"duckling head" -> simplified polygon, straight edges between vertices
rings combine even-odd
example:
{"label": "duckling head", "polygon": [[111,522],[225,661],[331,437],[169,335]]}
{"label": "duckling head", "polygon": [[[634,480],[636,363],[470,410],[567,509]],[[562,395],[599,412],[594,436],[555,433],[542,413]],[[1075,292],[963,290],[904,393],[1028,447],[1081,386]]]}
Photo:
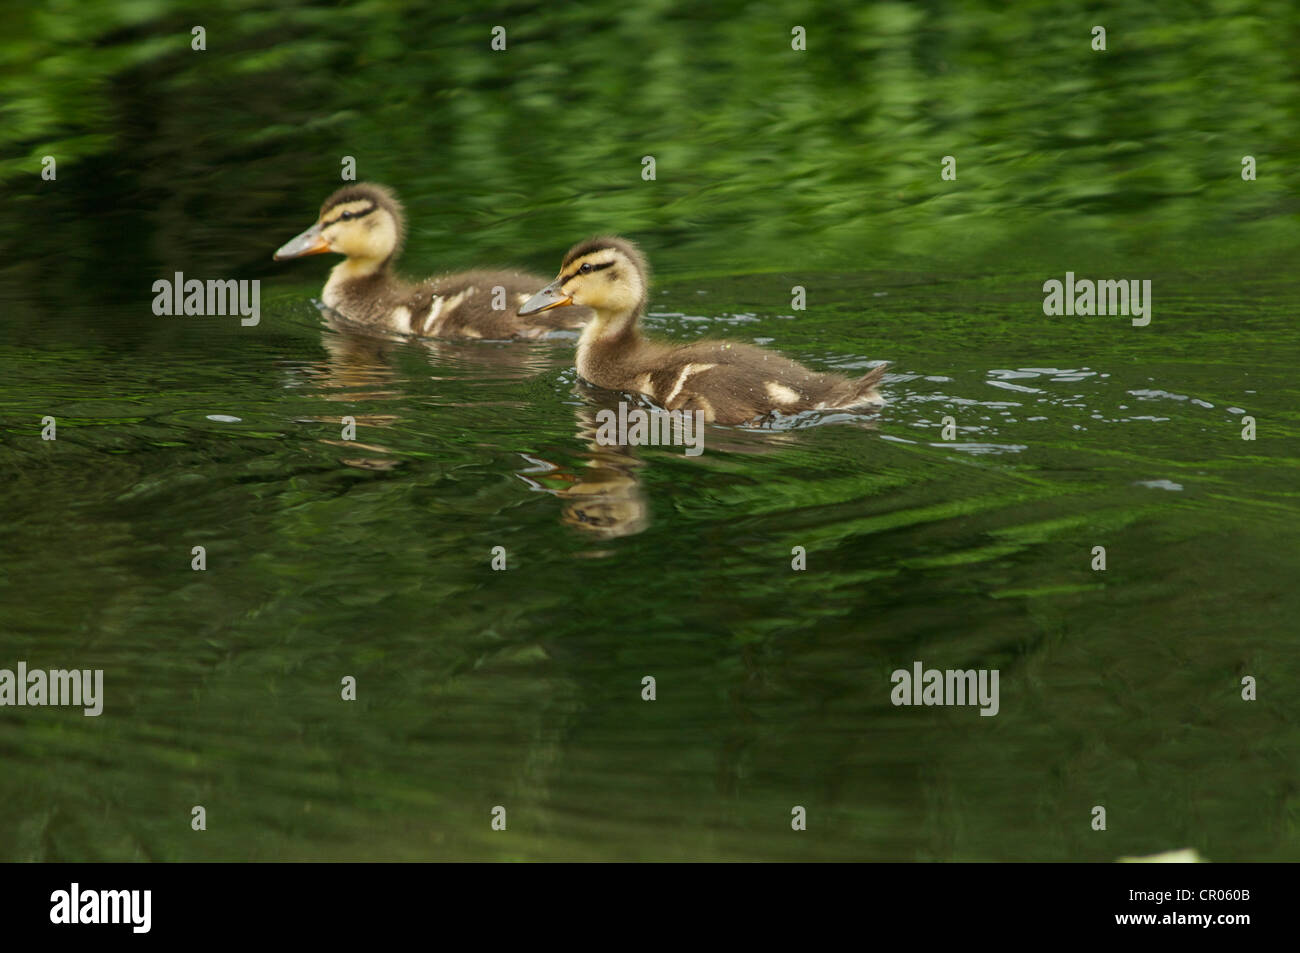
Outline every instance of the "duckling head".
{"label": "duckling head", "polygon": [[618,317],[638,316],[645,304],[649,280],[648,267],[644,257],[634,244],[620,237],[600,236],[575,245],[566,255],[557,278],[521,306],[518,313],[525,316],[563,306],[575,305],[589,307],[596,311],[596,323]]}
{"label": "duckling head", "polygon": [[329,252],[345,255],[358,271],[375,271],[394,257],[400,249],[405,233],[404,217],[401,204],[387,187],[370,183],[356,183],[339,189],[324,201],[315,224],[277,250],[273,256],[276,261]]}

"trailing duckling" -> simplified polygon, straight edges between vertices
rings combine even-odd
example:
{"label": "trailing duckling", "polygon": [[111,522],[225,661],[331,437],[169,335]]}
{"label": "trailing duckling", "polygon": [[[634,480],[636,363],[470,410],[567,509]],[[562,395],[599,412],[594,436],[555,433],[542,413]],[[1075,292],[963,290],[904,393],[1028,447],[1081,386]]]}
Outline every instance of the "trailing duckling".
{"label": "trailing duckling", "polygon": [[667,410],[702,411],[709,422],[738,425],[775,412],[788,414],[811,410],[845,410],[883,402],[877,389],[887,365],[876,366],[859,379],[812,371],[778,353],[752,345],[722,341],[701,341],[678,345],[646,339],[637,326],[647,301],[648,269],[644,258],[634,244],[617,237],[597,237],[574,246],[565,257],[558,277],[519,308],[524,317],[571,305],[586,306],[596,312],[578,339],[576,370],[588,382],[604,388],[645,394]]}
{"label": "trailing duckling", "polygon": [[329,252],[345,255],[345,260],[333,268],[322,293],[323,303],[351,320],[400,333],[442,338],[535,338],[553,330],[579,328],[591,315],[584,308],[571,315],[522,320],[517,309],[545,279],[518,271],[475,270],[433,278],[414,285],[394,275],[391,264],[400,252],[405,233],[405,220],[402,206],[394,194],[383,185],[358,183],[341,188],[323,202],[316,224],[275,251],[275,261]]}

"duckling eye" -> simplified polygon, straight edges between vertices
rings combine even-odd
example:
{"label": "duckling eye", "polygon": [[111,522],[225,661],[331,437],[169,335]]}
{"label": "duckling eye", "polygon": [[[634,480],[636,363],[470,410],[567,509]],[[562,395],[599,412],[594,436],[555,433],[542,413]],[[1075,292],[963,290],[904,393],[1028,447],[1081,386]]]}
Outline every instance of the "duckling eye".
{"label": "duckling eye", "polygon": [[592,270],[592,265],[589,263],[583,263],[579,270],[579,273],[584,274],[590,273]]}
{"label": "duckling eye", "polygon": [[346,211],[340,214],[340,219],[345,221],[353,219],[358,215],[354,212]]}

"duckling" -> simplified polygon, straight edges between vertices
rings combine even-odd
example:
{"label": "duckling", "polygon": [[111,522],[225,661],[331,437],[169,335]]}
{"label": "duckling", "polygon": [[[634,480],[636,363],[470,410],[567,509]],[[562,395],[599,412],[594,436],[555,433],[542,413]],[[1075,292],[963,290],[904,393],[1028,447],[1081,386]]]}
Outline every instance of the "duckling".
{"label": "duckling", "polygon": [[859,379],[813,371],[777,353],[753,345],[714,340],[677,345],[643,338],[638,325],[647,301],[648,267],[637,246],[619,237],[597,237],[574,246],[566,255],[558,277],[518,309],[526,317],[568,305],[588,306],[596,313],[579,338],[575,365],[581,377],[602,388],[643,393],[667,410],[703,411],[705,421],[740,425],[779,411],[787,414],[810,410],[844,410],[882,402],[877,388],[887,365],[876,366]]}
{"label": "duckling", "polygon": [[579,328],[592,314],[584,310],[558,319],[521,320],[516,308],[546,279],[516,271],[472,271],[432,278],[414,285],[394,275],[391,266],[401,249],[405,233],[404,208],[390,189],[373,183],[358,183],[342,187],[326,199],[315,224],[274,252],[275,261],[329,252],[345,255],[345,260],[333,268],[322,293],[323,303],[350,320],[402,333],[441,338],[535,338],[553,330]]}

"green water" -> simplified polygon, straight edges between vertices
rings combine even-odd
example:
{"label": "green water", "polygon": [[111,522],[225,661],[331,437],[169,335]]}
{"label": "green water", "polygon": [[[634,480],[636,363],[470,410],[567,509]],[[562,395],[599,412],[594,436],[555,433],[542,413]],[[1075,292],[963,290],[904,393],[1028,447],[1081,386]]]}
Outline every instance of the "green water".
{"label": "green water", "polygon": [[[1296,13],[1284,4],[1157,5],[1140,13],[1039,2],[1014,18],[987,7],[790,5],[445,11],[387,3],[259,9],[127,3],[31,9],[1,45],[6,201],[0,274],[0,667],[104,669],[105,711],[0,707],[0,860],[680,859],[1101,860],[1191,846],[1212,860],[1300,860],[1297,472],[1297,183]],[[657,269],[648,328],[674,340],[710,334],[766,344],[822,370],[892,362],[880,415],[763,432],[710,427],[702,453],[595,445],[595,412],[618,401],[575,380],[571,338],[532,346],[366,339],[326,324],[314,306],[328,262],[270,263],[270,252],[309,223],[345,156],[404,195],[412,221],[407,272],[506,262],[553,275],[564,247],[597,230],[635,236]],[[180,270],[188,277],[262,279],[262,319],[155,317],[151,283]],[[1065,275],[1152,280],[1152,318],[1044,316],[1042,282]],[[891,672],[925,667],[1000,671],[1000,711],[891,705]],[[207,18],[208,52],[188,50],[189,27]],[[1109,24],[1108,53],[1087,48],[1093,22]],[[486,52],[496,22],[511,30],[508,53]],[[808,24],[809,51],[789,50],[790,23]],[[57,181],[39,180],[40,155],[59,155]],[[957,182],[939,179],[939,158],[957,156]],[[207,832],[190,830],[192,806],[207,808]],[[808,831],[790,830],[794,805],[808,809]],[[1260,162],[1256,182],[1239,176],[1245,154]],[[1242,677],[1258,679],[1258,701],[1242,701]],[[808,289],[808,310],[791,309],[792,286]],[[1093,806],[1107,808],[1107,831],[1091,830]],[[357,701],[340,700],[343,677],[356,677]]]}

